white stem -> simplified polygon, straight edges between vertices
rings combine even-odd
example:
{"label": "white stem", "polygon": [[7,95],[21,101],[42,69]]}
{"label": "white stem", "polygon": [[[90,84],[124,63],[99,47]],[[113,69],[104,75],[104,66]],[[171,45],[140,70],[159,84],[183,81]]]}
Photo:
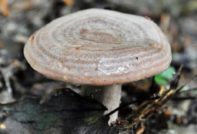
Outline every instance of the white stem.
{"label": "white stem", "polygon": [[[121,95],[121,85],[110,85],[112,86],[101,87],[103,88],[95,87],[91,87],[83,93],[85,94],[83,95],[90,96],[96,100],[104,105],[107,109],[108,110],[103,113],[106,114],[107,114],[113,110],[119,107],[120,103]],[[110,116],[110,120],[109,118],[108,124],[110,125],[117,120],[118,116],[118,112],[116,112],[111,115]]]}
{"label": "white stem", "polygon": [[[106,89],[102,92],[104,92],[103,95],[102,104],[108,108],[108,110],[103,114],[106,114],[119,107],[120,103],[121,95],[121,85],[114,85],[106,87]],[[118,116],[118,112],[113,113],[111,116],[110,114],[110,118],[108,122],[109,125],[117,120]]]}

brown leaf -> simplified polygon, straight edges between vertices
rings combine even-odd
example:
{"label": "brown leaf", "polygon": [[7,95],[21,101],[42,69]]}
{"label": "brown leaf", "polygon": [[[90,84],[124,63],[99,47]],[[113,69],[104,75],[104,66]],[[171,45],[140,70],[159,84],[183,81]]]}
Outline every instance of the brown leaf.
{"label": "brown leaf", "polygon": [[145,130],[145,128],[142,124],[141,127],[137,129],[136,134],[143,134]]}
{"label": "brown leaf", "polygon": [[70,7],[74,5],[75,1],[76,0],[63,0],[63,1],[65,4],[66,5]]}
{"label": "brown leaf", "polygon": [[4,16],[8,16],[9,14],[9,10],[7,0],[0,0],[0,10]]}

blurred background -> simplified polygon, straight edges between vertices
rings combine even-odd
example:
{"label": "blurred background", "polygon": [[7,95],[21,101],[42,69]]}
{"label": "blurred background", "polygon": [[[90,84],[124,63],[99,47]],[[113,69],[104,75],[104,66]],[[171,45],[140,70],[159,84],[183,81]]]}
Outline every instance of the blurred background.
{"label": "blurred background", "polygon": [[[171,45],[173,57],[173,60],[171,65],[178,73],[178,69],[182,66],[181,77],[178,81],[179,85],[178,86],[184,85],[184,90],[167,103],[167,107],[168,118],[164,119],[163,115],[154,117],[149,120],[148,125],[145,123],[131,128],[126,131],[122,131],[118,129],[118,131],[123,133],[140,134],[192,134],[197,134],[197,81],[195,75],[197,75],[197,0],[0,0],[0,133],[11,134],[18,134],[23,133],[27,134],[40,132],[43,133],[59,134],[62,126],[55,126],[53,130],[46,130],[47,125],[41,129],[31,130],[28,125],[21,123],[18,115],[10,116],[10,111],[15,111],[13,113],[17,113],[11,104],[16,102],[28,94],[39,96],[43,95],[44,89],[60,88],[65,86],[69,86],[61,82],[57,82],[47,79],[33,71],[27,64],[23,55],[23,47],[30,35],[43,26],[56,18],[81,10],[91,8],[100,8],[119,11],[120,12],[139,15],[148,17],[158,24],[167,37]],[[66,133],[97,133],[116,133],[118,128],[112,128],[96,126],[83,126],[83,129],[75,130],[70,125]],[[127,102],[131,96],[130,92],[126,91],[127,87],[140,88],[145,91],[148,85],[149,88],[150,83],[145,82],[125,86],[122,102]],[[123,119],[129,112],[129,108],[120,111]],[[29,115],[26,115],[26,117],[22,116],[25,121],[30,119]],[[21,102],[20,107],[26,106],[29,102],[25,103]],[[35,122],[34,128],[39,128]]]}

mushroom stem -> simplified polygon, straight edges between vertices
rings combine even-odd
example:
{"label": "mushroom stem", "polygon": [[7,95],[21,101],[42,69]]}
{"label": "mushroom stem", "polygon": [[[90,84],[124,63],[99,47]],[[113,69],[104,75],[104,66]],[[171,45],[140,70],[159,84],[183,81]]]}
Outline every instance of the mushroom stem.
{"label": "mushroom stem", "polygon": [[[85,88],[85,90],[83,90],[83,94],[84,96],[88,96],[96,100],[105,106],[107,109],[104,113],[104,115],[107,114],[118,107],[119,107],[120,103],[121,95],[121,85],[109,85],[111,86],[99,87],[93,87]],[[109,125],[116,121],[118,117],[118,112],[116,112],[111,115],[110,116],[108,123]]]}
{"label": "mushroom stem", "polygon": [[[104,114],[107,114],[118,107],[119,107],[120,103],[121,95],[121,85],[113,85],[105,87],[106,89],[102,91],[103,93],[102,92],[102,97],[100,101],[101,101],[103,105],[107,107],[107,112],[106,110]],[[112,116],[111,114],[108,122],[109,126],[111,123],[116,121],[118,117],[118,112],[113,113]]]}

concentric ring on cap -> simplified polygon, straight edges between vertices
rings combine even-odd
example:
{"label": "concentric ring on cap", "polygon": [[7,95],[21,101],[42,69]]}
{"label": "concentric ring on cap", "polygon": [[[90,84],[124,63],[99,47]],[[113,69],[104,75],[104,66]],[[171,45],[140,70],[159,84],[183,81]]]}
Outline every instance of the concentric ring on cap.
{"label": "concentric ring on cap", "polygon": [[169,43],[157,25],[150,20],[142,17],[120,13],[115,11],[111,11],[99,9],[90,9],[88,10],[80,11],[64,17],[55,20],[45,26],[32,35],[26,44],[24,50],[24,54],[27,60],[32,67],[39,72],[51,78],[73,83],[95,85],[107,85],[125,83],[142,79],[158,73],[166,69],[169,65],[171,61],[171,52]]}

